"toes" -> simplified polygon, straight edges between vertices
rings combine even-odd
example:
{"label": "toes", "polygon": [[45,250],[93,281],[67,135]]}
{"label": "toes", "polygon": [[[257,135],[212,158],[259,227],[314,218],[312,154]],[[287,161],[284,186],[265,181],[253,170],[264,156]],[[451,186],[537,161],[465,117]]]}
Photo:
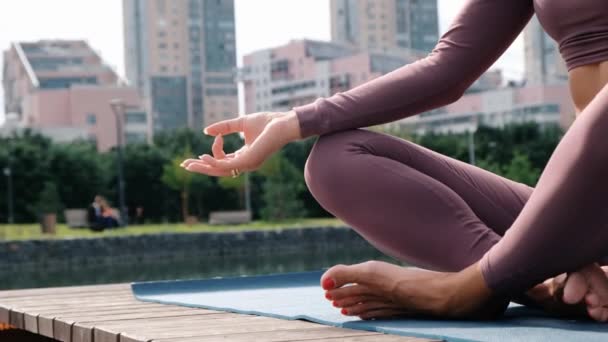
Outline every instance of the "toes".
{"label": "toes", "polygon": [[580,302],[584,297],[588,290],[588,285],[585,277],[580,270],[579,272],[570,273],[564,286],[563,301],[568,304],[576,304]]}
{"label": "toes", "polygon": [[377,296],[365,295],[363,296],[357,296],[347,297],[343,299],[333,301],[333,305],[340,308],[349,307],[361,303],[373,301],[384,301],[384,299]]}
{"label": "toes", "polygon": [[341,287],[347,284],[353,284],[361,282],[361,280],[367,278],[368,271],[365,263],[361,264],[351,265],[348,266],[344,265],[336,265],[325,272],[321,278],[321,284],[324,289],[328,290]]}
{"label": "toes", "polygon": [[591,308],[600,306],[600,299],[596,293],[588,293],[585,297],[585,301],[588,307],[592,307]]}
{"label": "toes", "polygon": [[359,316],[368,312],[382,310],[397,310],[400,308],[395,304],[386,302],[378,301],[374,301],[370,302],[366,302],[343,308],[341,312],[345,315],[352,316]]}
{"label": "toes", "polygon": [[330,300],[341,300],[350,297],[369,295],[374,295],[373,291],[369,287],[362,285],[349,285],[351,286],[346,286],[339,288],[326,291],[326,298]]}
{"label": "toes", "polygon": [[608,308],[602,307],[595,307],[591,308],[588,308],[588,313],[591,318],[595,320],[600,322],[604,322],[608,321]]}
{"label": "toes", "polygon": [[608,279],[602,269],[597,265],[595,264],[590,267],[586,268],[584,275],[586,275],[589,286],[589,291],[596,294],[602,306],[608,304]]}

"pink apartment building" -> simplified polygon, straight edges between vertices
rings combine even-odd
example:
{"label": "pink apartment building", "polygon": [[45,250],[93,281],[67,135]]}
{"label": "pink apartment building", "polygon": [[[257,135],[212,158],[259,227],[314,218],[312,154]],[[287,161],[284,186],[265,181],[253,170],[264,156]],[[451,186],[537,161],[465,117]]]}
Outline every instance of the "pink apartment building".
{"label": "pink apartment building", "polygon": [[326,97],[357,86],[391,71],[411,61],[401,57],[375,53],[362,52],[353,47],[329,42],[306,40],[297,40],[276,48],[261,50],[245,56],[243,66],[240,72],[245,92],[245,112],[250,113],[261,111],[275,111],[288,110],[295,106],[306,104],[312,102],[319,97]]}
{"label": "pink apartment building", "polygon": [[417,134],[424,134],[429,132],[442,133],[459,133],[475,131],[480,124],[493,127],[503,127],[508,124],[528,122],[535,122],[541,125],[560,125],[563,129],[567,129],[575,119],[575,110],[570,98],[568,84],[554,84],[552,85],[536,85],[520,87],[507,87],[475,93],[467,94],[455,103],[434,111],[405,119],[393,124],[393,126],[411,131]]}
{"label": "pink apartment building", "polygon": [[51,137],[54,141],[67,142],[81,139],[94,141],[100,151],[106,151],[117,144],[115,117],[110,105],[110,100],[122,98],[128,109],[124,115],[126,142],[150,141],[151,124],[147,114],[142,108],[142,103],[136,89],[128,86],[112,69],[105,64],[97,53],[84,41],[49,40],[34,42],[15,42],[4,54],[3,81],[6,113],[16,113],[22,127],[29,128]]}

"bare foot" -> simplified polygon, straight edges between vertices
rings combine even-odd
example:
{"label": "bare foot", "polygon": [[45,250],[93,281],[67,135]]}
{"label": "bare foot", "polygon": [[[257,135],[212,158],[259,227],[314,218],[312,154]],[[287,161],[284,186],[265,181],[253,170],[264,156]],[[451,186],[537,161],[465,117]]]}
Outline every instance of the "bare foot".
{"label": "bare foot", "polygon": [[597,264],[592,264],[576,272],[569,275],[564,286],[563,300],[567,303],[572,304],[580,303],[584,301],[587,306],[587,312],[592,319],[603,322],[608,322],[608,268],[601,267]]}
{"label": "bare foot", "polygon": [[536,286],[527,292],[527,296],[535,303],[545,310],[552,313],[565,316],[586,316],[598,321],[604,322],[608,321],[608,268],[602,268],[596,264],[591,264],[576,272],[571,273],[567,275],[563,274],[550,279]]}
{"label": "bare foot", "polygon": [[507,300],[497,300],[492,298],[476,265],[462,272],[456,273],[444,273],[408,268],[377,261],[348,266],[338,265],[331,268],[321,278],[322,287],[326,290],[326,299],[333,301],[334,306],[341,309],[342,315],[357,316],[363,319],[382,318],[401,316],[419,316],[446,318],[492,318],[502,313],[508,304]]}

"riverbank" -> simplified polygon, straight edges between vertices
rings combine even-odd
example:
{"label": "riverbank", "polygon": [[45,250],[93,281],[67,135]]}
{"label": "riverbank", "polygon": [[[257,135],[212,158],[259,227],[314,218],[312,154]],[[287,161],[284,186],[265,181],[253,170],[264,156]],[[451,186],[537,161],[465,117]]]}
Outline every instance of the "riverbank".
{"label": "riverbank", "polygon": [[208,276],[225,276],[313,270],[330,266],[335,263],[349,263],[382,257],[380,253],[349,227],[308,227],[299,228],[213,233],[172,233],[84,238],[12,241],[0,242],[0,278],[4,288],[13,288],[121,282]]}
{"label": "riverbank", "polygon": [[255,221],[247,224],[239,225],[212,225],[199,223],[194,225],[176,224],[162,224],[130,225],[129,227],[104,231],[100,233],[91,231],[87,229],[73,229],[64,224],[57,224],[57,231],[55,235],[43,235],[39,224],[0,225],[0,241],[31,240],[45,239],[90,238],[140,235],[149,234],[172,233],[192,233],[215,232],[234,232],[254,230],[270,230],[313,227],[334,227],[345,226],[340,220],[328,218],[321,219],[297,219],[282,221]]}

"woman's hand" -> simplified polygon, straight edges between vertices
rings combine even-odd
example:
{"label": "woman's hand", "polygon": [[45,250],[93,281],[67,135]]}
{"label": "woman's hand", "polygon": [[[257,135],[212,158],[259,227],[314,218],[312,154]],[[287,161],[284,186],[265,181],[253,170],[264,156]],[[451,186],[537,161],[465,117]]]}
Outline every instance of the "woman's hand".
{"label": "woman's hand", "polygon": [[[286,113],[258,113],[216,123],[209,126],[203,131],[207,134],[216,137],[212,147],[213,156],[205,154],[196,159],[188,159],[181,164],[186,170],[212,176],[231,176],[231,170],[237,169],[242,172],[256,170],[272,155],[288,143],[301,138],[298,120],[295,112],[291,111]],[[246,144],[236,152],[226,155],[223,150],[223,135],[243,132]]]}

